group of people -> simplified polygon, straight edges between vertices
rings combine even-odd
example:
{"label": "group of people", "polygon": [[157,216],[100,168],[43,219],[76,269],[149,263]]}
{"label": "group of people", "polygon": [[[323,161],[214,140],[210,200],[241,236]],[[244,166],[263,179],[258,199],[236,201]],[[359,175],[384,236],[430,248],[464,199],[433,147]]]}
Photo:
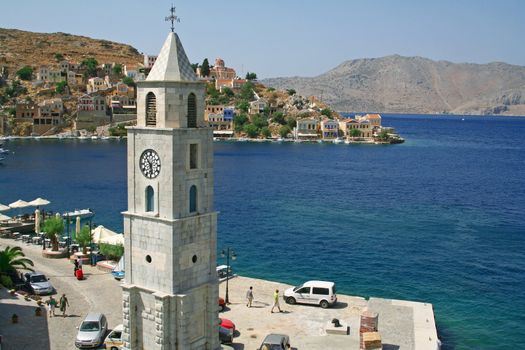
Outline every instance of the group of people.
{"label": "group of people", "polygon": [[55,310],[58,304],[60,310],[62,313],[62,317],[66,317],[66,310],[69,305],[68,298],[67,300],[66,294],[62,294],[61,298],[57,301],[53,296],[50,296],[48,300],[46,302],[48,310],[49,316],[50,317],[56,316],[55,311]]}
{"label": "group of people", "polygon": [[[273,305],[271,311],[271,313],[273,313],[275,308],[276,308],[280,311],[278,312],[283,312],[280,307],[279,300],[279,291],[277,288],[273,294]],[[252,307],[252,303],[254,298],[253,291],[253,286],[250,286],[246,294],[247,303],[246,306],[248,307]]]}

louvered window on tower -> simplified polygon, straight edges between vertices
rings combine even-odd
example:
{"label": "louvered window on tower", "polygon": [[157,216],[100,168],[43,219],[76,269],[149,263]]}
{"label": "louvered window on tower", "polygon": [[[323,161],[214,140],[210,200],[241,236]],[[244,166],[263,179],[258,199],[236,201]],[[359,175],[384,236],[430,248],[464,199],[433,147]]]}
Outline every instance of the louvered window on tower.
{"label": "louvered window on tower", "polygon": [[195,94],[191,93],[190,93],[188,97],[188,106],[187,127],[190,128],[196,128],[197,126],[196,104],[196,98]]}
{"label": "louvered window on tower", "polygon": [[156,97],[153,92],[149,92],[146,97],[146,126],[156,126]]}

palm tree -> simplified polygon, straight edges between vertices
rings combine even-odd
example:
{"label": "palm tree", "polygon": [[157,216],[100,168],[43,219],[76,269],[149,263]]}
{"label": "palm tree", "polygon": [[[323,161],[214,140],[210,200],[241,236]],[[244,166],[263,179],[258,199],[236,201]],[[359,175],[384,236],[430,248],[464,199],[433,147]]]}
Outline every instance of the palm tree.
{"label": "palm tree", "polygon": [[89,227],[90,226],[85,225],[76,236],[76,241],[82,246],[83,252],[83,254],[87,254],[87,247],[91,242],[92,238],[91,235],[91,231]]}
{"label": "palm tree", "polygon": [[43,225],[43,229],[47,236],[51,241],[52,247],[52,251],[58,251],[58,236],[62,236],[64,229],[64,223],[62,218],[58,217],[54,217],[46,219]]}
{"label": "palm tree", "polygon": [[12,284],[11,275],[16,274],[19,269],[25,270],[34,271],[34,270],[28,266],[34,266],[33,262],[29,259],[25,257],[21,247],[13,247],[7,246],[5,249],[0,251],[0,282],[7,286]]}

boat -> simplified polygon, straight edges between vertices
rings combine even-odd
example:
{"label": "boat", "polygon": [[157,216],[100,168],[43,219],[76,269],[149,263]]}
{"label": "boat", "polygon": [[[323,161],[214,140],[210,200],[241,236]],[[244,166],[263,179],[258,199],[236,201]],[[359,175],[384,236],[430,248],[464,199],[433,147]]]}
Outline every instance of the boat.
{"label": "boat", "polygon": [[91,139],[93,140],[97,140],[98,138],[98,136],[92,136]]}
{"label": "boat", "polygon": [[122,256],[119,261],[118,263],[113,269],[111,273],[114,278],[119,281],[123,279],[125,276],[125,270],[124,272],[125,265],[124,260],[124,256]]}
{"label": "boat", "polygon": [[2,148],[0,148],[0,154],[8,154],[9,152],[9,150]]}
{"label": "boat", "polygon": [[337,138],[333,140],[334,145],[335,144],[339,144],[344,142],[343,141],[341,138]]}
{"label": "boat", "polygon": [[75,210],[75,211],[64,213],[63,212],[62,217],[77,218],[75,217],[85,218],[89,218],[94,216],[94,212],[90,211],[92,210],[88,208],[88,209]]}

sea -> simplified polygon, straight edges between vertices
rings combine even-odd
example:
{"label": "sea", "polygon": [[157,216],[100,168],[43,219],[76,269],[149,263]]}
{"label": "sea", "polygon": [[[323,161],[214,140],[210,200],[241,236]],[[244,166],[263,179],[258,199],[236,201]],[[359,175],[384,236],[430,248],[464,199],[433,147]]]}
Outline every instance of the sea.
{"label": "sea", "polygon": [[[226,142],[215,142],[215,208],[218,212],[218,250],[231,248],[238,258],[231,265],[241,275],[295,284],[314,279],[336,281],[339,293],[419,301],[432,303],[443,349],[498,349],[521,348],[525,343],[525,117],[430,116],[426,115],[383,115],[382,124],[395,127],[407,142],[396,145],[369,145]],[[67,140],[25,139],[4,141],[4,147],[12,152],[0,166],[0,203],[7,204],[22,199],[29,201],[41,196],[52,202],[45,209],[61,212],[90,207],[95,213],[94,222],[122,233],[122,211],[126,210],[126,140]],[[11,210],[3,214],[16,215],[19,211]]]}

